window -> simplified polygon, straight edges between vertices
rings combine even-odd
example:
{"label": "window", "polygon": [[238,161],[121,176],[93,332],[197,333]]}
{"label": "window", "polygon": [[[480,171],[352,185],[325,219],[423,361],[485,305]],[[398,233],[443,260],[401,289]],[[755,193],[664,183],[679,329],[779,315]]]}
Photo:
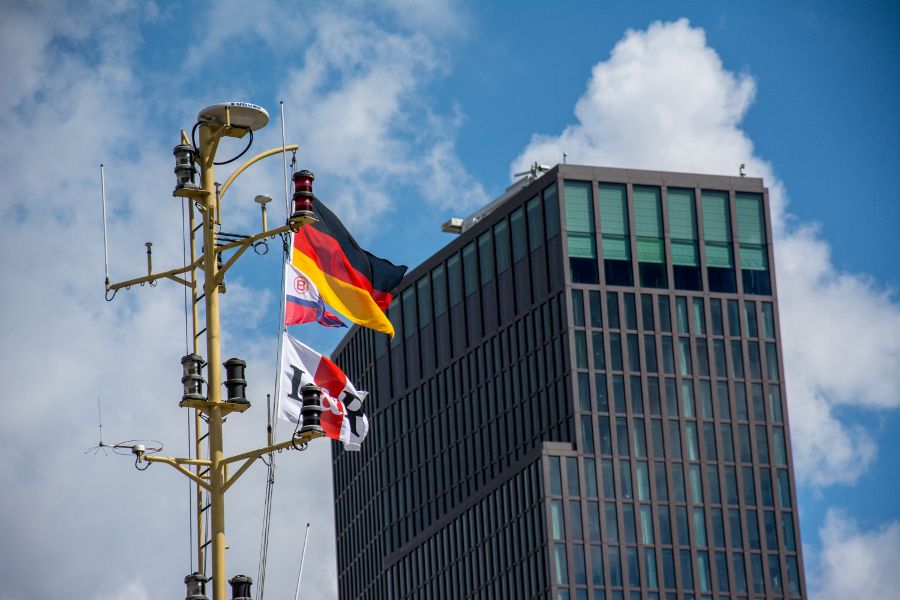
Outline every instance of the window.
{"label": "window", "polygon": [[712,331],[713,335],[721,336],[724,335],[721,301],[716,298],[710,298],[710,308],[712,324]]}
{"label": "window", "polygon": [[528,224],[529,242],[529,249],[533,251],[540,247],[543,243],[544,239],[542,210],[540,197],[536,196],[527,202],[526,207]]}
{"label": "window", "polygon": [[550,478],[550,491],[551,495],[562,496],[562,488],[560,464],[560,458],[552,455],[549,459],[550,470],[549,474]]}
{"label": "window", "polygon": [[480,283],[483,286],[494,278],[493,252],[491,231],[488,231],[478,237],[479,262],[480,266]]}
{"label": "window", "polygon": [[736,292],[736,285],[731,240],[732,242],[728,196],[728,192],[703,191],[701,196],[703,215],[703,225],[708,279],[710,291],[732,293]]}
{"label": "window", "polygon": [[527,249],[524,207],[520,207],[511,214],[510,219],[510,224],[512,244],[512,251],[513,261],[517,262],[525,258],[527,254]]}
{"label": "window", "polygon": [[475,243],[471,242],[463,248],[462,253],[463,265],[464,287],[466,296],[474,294],[478,287],[478,273],[477,268]]}
{"label": "window", "polygon": [[768,266],[764,212],[762,195],[749,193],[735,193],[735,204],[743,286],[746,294],[771,295],[771,289]]}
{"label": "window", "polygon": [[455,254],[447,260],[447,271],[449,287],[449,298],[451,307],[459,303],[462,299],[462,292],[461,269],[459,255]]}
{"label": "window", "polygon": [[543,197],[545,220],[546,225],[545,230],[545,235],[548,240],[555,236],[559,233],[560,228],[557,193],[557,188],[555,182],[543,190]]}
{"label": "window", "polygon": [[404,337],[407,339],[417,332],[417,326],[415,304],[415,288],[411,286],[402,292],[401,298],[403,318]]}
{"label": "window", "polygon": [[566,216],[566,229],[568,237],[568,253],[572,283],[581,283],[594,284],[599,283],[596,244],[594,234],[594,224],[592,191],[590,182],[566,181],[564,185]]}
{"label": "window", "polygon": [[773,308],[773,304],[768,302],[761,303],[762,308],[763,326],[763,333],[765,338],[769,340],[774,340],[775,336],[775,330]]}
{"label": "window", "polygon": [[697,238],[697,232],[693,190],[669,188],[667,192],[674,283],[675,289],[692,290],[701,290],[702,286]]}
{"label": "window", "polygon": [[445,270],[444,265],[439,265],[431,272],[432,286],[434,294],[434,316],[437,317],[446,313],[447,307],[447,288]]}
{"label": "window", "polygon": [[599,193],[601,226],[606,284],[611,285],[621,285],[630,286],[634,284],[631,269],[631,256],[629,234],[628,215],[625,186],[620,184],[599,184]]}
{"label": "window", "polygon": [[430,278],[426,275],[417,282],[418,315],[419,319],[419,325],[420,329],[431,323],[431,317],[432,302],[430,288]]}
{"label": "window", "polygon": [[660,204],[660,191],[659,187],[639,186],[633,186],[633,199],[635,219],[636,242],[640,283],[643,287],[667,288],[666,268],[662,216]]}
{"label": "window", "polygon": [[551,503],[551,536],[553,540],[563,540],[565,536],[564,520],[563,513],[563,505],[561,500],[553,500]]}
{"label": "window", "polygon": [[581,541],[583,538],[583,530],[581,510],[581,504],[577,501],[569,501],[570,531],[572,539]]}
{"label": "window", "polygon": [[602,327],[601,300],[600,291],[590,291],[589,294],[590,316],[591,320],[591,327],[598,328]]}
{"label": "window", "polygon": [[564,584],[568,584],[568,576],[565,544],[554,544],[554,554],[555,576],[557,583]]}

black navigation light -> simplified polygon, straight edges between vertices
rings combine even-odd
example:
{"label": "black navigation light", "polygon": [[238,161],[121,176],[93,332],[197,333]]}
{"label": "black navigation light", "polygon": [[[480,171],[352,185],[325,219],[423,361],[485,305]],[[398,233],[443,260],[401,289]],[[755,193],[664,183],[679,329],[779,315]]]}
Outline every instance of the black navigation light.
{"label": "black navigation light", "polygon": [[321,400],[323,389],[315,384],[309,383],[301,387],[302,407],[301,412],[302,422],[301,433],[318,433],[324,435],[324,430],[321,426],[321,414],[323,410]]}
{"label": "black navigation light", "polygon": [[176,175],[176,189],[188,188],[191,189],[198,189],[195,179],[197,171],[195,164],[195,156],[196,152],[192,145],[185,144],[179,144],[172,150],[175,157],[175,166],[174,171]]}
{"label": "black navigation light", "polygon": [[208,600],[208,598],[205,594],[205,584],[207,580],[205,576],[197,572],[195,572],[185,577],[184,581],[187,588],[187,595],[185,600]]}
{"label": "black navigation light", "polygon": [[196,354],[188,354],[181,359],[181,363],[183,368],[183,376],[181,380],[184,387],[182,401],[191,400],[205,400],[203,393],[203,386],[205,382],[201,372],[203,364],[203,358]]}
{"label": "black navigation light", "polygon": [[249,576],[241,575],[235,575],[229,582],[232,587],[232,600],[252,600],[251,595],[251,590],[252,580]]}
{"label": "black navigation light", "polygon": [[225,361],[224,366],[226,370],[226,379],[224,383],[226,387],[226,402],[238,404],[250,404],[245,396],[245,392],[247,383],[244,377],[245,372],[246,362],[238,358],[231,358]]}

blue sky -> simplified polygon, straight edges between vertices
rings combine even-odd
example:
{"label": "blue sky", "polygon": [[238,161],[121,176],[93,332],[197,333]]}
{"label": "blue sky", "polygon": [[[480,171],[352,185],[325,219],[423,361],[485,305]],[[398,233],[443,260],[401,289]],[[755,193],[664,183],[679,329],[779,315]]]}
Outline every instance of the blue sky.
{"label": "blue sky", "polygon": [[[185,453],[186,413],[177,407],[184,326],[182,290],[168,282],[123,292],[109,305],[101,300],[103,279],[98,164],[107,164],[112,280],[134,277],[145,270],[144,241],[152,240],[157,268],[182,263],[180,206],[174,198],[171,149],[202,107],[223,100],[247,100],[268,108],[273,122],[258,133],[254,151],[280,145],[278,101],[285,100],[287,141],[301,144],[300,165],[317,173],[316,190],[372,252],[413,266],[450,240],[438,227],[448,216],[465,216],[504,190],[514,172],[533,161],[577,163],[735,174],[740,163],[768,183],[776,217],[776,258],[807,582],[813,598],[888,597],[900,591],[900,441],[900,204],[900,156],[900,7],[893,3],[761,2],[456,3],[449,0],[366,2],[147,3],[123,2],[6,3],[0,12],[0,123],[6,133],[0,147],[7,175],[0,183],[0,267],[7,283],[0,291],[1,372],[9,393],[0,433],[0,540],[1,600],[69,595],[93,599],[178,597],[188,569],[187,486],[180,476],[161,467],[137,474],[127,458],[83,453],[97,441],[96,398],[102,396],[105,441],[158,438],[172,455]],[[304,522],[313,522],[312,565],[304,568],[304,598],[335,598],[333,523],[327,446],[280,458],[267,590],[281,596],[292,590]],[[228,279],[223,353],[247,358],[253,411],[228,422],[233,452],[261,443],[265,417],[262,403],[274,380],[280,262],[275,247],[268,256],[244,258]],[[263,473],[255,468],[229,494],[229,573],[256,574]],[[247,171],[227,194],[225,230],[248,231],[259,223],[252,196],[269,192],[281,206],[281,162],[271,159]],[[307,325],[299,335],[324,352],[337,343],[336,333]],[[222,145],[220,157],[239,149],[240,143]]]}

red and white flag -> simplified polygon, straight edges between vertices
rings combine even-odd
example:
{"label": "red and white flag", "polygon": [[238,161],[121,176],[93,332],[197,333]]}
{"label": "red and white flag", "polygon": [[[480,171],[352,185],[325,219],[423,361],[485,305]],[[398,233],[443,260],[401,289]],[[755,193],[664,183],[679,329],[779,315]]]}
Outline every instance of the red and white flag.
{"label": "red and white flag", "polygon": [[342,441],[346,450],[358,450],[368,431],[368,419],[362,411],[362,403],[369,392],[358,391],[341,370],[330,360],[284,332],[283,337],[281,369],[281,392],[279,417],[302,427],[302,399],[300,390],[304,384],[313,383],[323,389],[321,423],[327,437]]}
{"label": "red and white flag", "polygon": [[286,262],[284,271],[285,283],[285,325],[292,325],[312,322],[316,322],[328,327],[348,327],[341,319],[326,309],[321,295],[313,282],[289,262]]}

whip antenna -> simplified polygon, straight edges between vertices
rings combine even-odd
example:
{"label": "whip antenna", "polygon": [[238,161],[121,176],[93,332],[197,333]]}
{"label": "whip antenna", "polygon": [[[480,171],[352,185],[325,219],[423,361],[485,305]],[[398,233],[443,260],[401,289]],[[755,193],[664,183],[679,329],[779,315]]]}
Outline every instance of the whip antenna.
{"label": "whip antenna", "polygon": [[294,600],[298,600],[299,596],[303,565],[305,554],[306,549],[308,541],[308,537],[310,524],[307,522],[306,531],[303,548],[301,555],[300,566],[298,574],[298,579],[295,594]]}
{"label": "whip antenna", "polygon": [[280,103],[281,125],[283,164],[283,176],[284,182],[285,202],[286,214],[290,215],[289,183],[287,173],[287,160],[285,134],[284,102],[281,99]]}
{"label": "whip antenna", "polygon": [[104,166],[101,162],[100,167],[101,197],[103,229],[104,249],[105,283],[106,289],[108,289],[110,281],[109,278],[108,255],[107,223],[106,214],[106,202],[105,185]]}

